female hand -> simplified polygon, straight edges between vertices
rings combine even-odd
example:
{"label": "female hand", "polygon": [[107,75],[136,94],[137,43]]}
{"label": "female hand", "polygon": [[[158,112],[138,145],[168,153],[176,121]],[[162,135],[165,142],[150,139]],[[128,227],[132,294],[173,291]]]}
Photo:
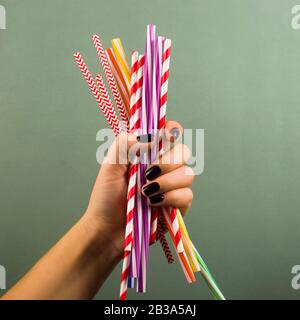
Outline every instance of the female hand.
{"label": "female hand", "polygon": [[[125,227],[127,199],[127,184],[129,164],[122,164],[117,155],[122,157],[132,150],[131,147],[140,147],[140,152],[146,151],[151,145],[147,143],[138,142],[136,137],[130,134],[123,133],[114,140],[102,165],[94,186],[86,213],[69,231],[61,240],[54,245],[14,287],[7,292],[3,299],[89,299],[94,296],[122,256]],[[148,182],[137,192],[142,192],[149,200],[152,206],[166,206],[179,207],[184,215],[191,205],[193,196],[190,187],[193,181],[193,171],[184,165],[189,159],[190,153],[187,147],[178,143],[174,148],[169,150],[159,159],[148,167],[145,173]],[[183,130],[178,123],[169,121],[166,125],[167,135],[171,141]],[[118,164],[110,163],[112,159],[116,159]],[[124,151],[125,144],[125,153],[119,153],[120,150]]]}
{"label": "female hand", "polygon": [[[149,148],[149,143],[138,142],[136,137],[130,134],[122,133],[115,140],[109,150],[105,160],[101,167],[94,186],[85,216],[91,221],[92,227],[98,227],[110,240],[110,242],[116,250],[116,254],[121,257],[122,253],[125,228],[127,200],[128,171],[130,166],[129,164],[112,164],[110,160],[115,159],[119,162],[119,151],[124,145],[128,146],[126,153],[132,146],[143,149]],[[193,182],[194,176],[192,169],[186,166],[186,162],[190,159],[190,152],[186,145],[181,144],[177,144],[167,152],[154,163],[148,166],[145,172],[148,182],[143,186],[141,191],[144,196],[148,197],[150,205],[155,206],[167,206],[176,207],[180,209],[184,216],[189,209],[193,199],[193,194],[190,188]],[[182,127],[175,121],[168,121],[166,124],[167,137],[171,140],[175,140],[183,131]]]}

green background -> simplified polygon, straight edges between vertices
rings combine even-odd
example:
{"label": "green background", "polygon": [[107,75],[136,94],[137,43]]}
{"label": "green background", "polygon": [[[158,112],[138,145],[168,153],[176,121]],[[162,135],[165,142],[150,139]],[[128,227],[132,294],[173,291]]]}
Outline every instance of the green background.
{"label": "green background", "polygon": [[[225,296],[230,299],[299,298],[300,293],[291,288],[291,267],[300,263],[299,247],[300,165],[299,138],[300,104],[300,32],[291,28],[291,9],[298,1],[276,0],[192,0],[110,1],[48,0],[0,0],[7,10],[7,30],[0,31],[0,263],[6,267],[8,285],[12,285],[84,212],[98,167],[95,158],[97,143],[95,139],[96,132],[107,125],[72,58],[74,50],[80,50],[93,73],[100,69],[90,37],[95,32],[102,36],[105,46],[109,46],[110,39],[117,36],[121,38],[128,54],[132,48],[144,50],[146,24],[155,23],[160,34],[170,37],[173,41],[169,94],[168,117],[180,121],[185,128],[205,128],[205,172],[197,178],[193,187],[195,198],[192,210],[186,220],[192,238],[208,264]],[[196,285],[187,285],[178,265],[167,265],[160,247],[151,248],[147,294],[130,293],[129,298],[144,299],[211,299],[209,292],[199,275]],[[117,298],[119,289],[120,264],[97,295],[98,299]]]}

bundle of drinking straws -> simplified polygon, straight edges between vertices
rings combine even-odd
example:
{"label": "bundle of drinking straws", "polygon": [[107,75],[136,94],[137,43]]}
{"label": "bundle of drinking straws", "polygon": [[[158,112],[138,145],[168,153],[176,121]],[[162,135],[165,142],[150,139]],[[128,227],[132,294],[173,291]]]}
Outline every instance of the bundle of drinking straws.
{"label": "bundle of drinking straws", "polygon": [[[125,131],[137,135],[150,134],[161,130],[165,127],[171,47],[171,40],[160,36],[156,36],[156,27],[148,24],[147,30],[145,54],[140,54],[134,50],[131,56],[131,66],[129,67],[123,47],[120,39],[112,39],[112,48],[104,49],[99,35],[93,35],[92,39],[101,64],[115,104],[122,122],[120,121],[110,96],[101,75],[92,76],[79,52],[74,55],[76,62],[88,84],[99,106],[116,136]],[[124,253],[120,292],[120,299],[125,301],[128,289],[136,287],[137,292],[145,292],[148,266],[149,246],[159,240],[169,263],[173,263],[174,259],[165,236],[168,231],[184,275],[188,283],[196,282],[194,273],[199,271],[206,282],[214,297],[221,300],[225,299],[196,248],[191,241],[184,223],[180,210],[176,208],[156,208],[150,207],[147,200],[140,192],[142,186],[146,183],[145,172],[146,164],[154,161],[164,153],[164,147],[161,138],[158,144],[158,148],[154,148],[145,153],[135,156],[131,163],[128,178],[126,225],[124,244]]]}

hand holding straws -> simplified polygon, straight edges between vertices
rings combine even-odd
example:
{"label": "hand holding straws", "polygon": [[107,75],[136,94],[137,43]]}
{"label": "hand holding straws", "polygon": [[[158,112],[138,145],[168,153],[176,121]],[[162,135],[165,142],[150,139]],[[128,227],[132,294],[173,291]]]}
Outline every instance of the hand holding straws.
{"label": "hand holding straws", "polygon": [[[122,121],[121,125],[101,75],[97,75],[94,80],[79,52],[74,57],[96,100],[116,136],[124,130],[136,135],[153,133],[157,130],[161,130],[165,127],[171,47],[171,40],[156,36],[156,27],[148,24],[145,54],[140,54],[136,51],[132,51],[130,71],[124,50],[120,39],[112,39],[112,47],[104,51],[99,35],[94,35],[92,39],[94,44],[107,81]],[[140,194],[140,187],[146,183],[144,172],[146,168],[145,163],[153,162],[164,153],[162,140],[159,140],[159,146],[158,151],[154,148],[147,153],[141,155],[142,159],[136,156],[131,163],[128,176],[128,186],[126,224],[124,243],[124,253],[120,292],[120,299],[125,300],[129,288],[136,287],[137,292],[145,292],[148,265],[149,245],[159,239],[169,263],[174,261],[164,233],[168,231],[179,261],[186,279],[189,283],[196,281],[194,273],[200,271],[214,297],[221,300],[225,299],[200,255],[191,241],[179,210],[175,208],[166,208],[154,209],[150,207],[145,197]]]}

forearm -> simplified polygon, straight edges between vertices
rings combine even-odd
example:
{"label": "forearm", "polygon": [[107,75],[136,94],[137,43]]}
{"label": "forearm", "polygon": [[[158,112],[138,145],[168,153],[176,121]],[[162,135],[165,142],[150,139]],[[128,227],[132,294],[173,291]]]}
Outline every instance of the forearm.
{"label": "forearm", "polygon": [[101,225],[96,227],[91,219],[88,215],[84,215],[81,219],[39,262],[11,289],[1,299],[90,299],[95,295],[109,274],[120,260],[120,253],[113,247],[109,237],[106,232],[102,232]]}

